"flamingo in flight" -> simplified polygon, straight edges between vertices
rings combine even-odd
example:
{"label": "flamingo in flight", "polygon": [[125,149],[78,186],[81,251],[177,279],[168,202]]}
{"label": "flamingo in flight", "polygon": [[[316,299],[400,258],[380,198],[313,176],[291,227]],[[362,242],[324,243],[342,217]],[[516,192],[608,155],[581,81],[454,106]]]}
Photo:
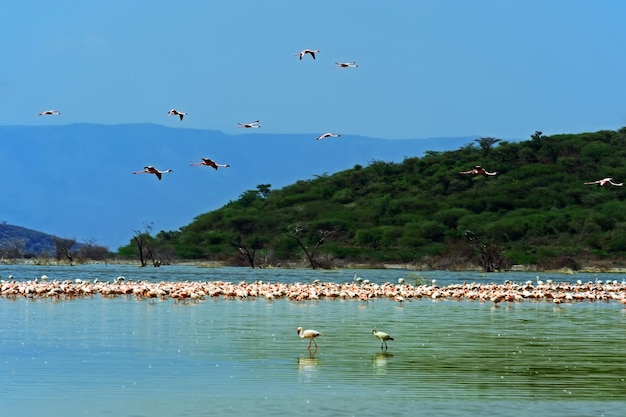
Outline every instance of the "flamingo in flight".
{"label": "flamingo in flight", "polygon": [[302,338],[306,338],[310,340],[308,348],[309,352],[311,348],[311,343],[314,343],[316,351],[317,351],[318,347],[317,343],[315,342],[315,338],[322,335],[321,333],[315,330],[303,330],[303,328],[298,326],[297,331],[298,335]]}
{"label": "flamingo in flight", "polygon": [[381,341],[381,350],[383,350],[383,344],[386,351],[387,348],[387,341],[392,341],[395,339],[388,334],[384,332],[378,331],[374,329],[371,333]]}
{"label": "flamingo in flight", "polygon": [[161,171],[157,169],[153,166],[145,166],[143,170],[144,171],[136,171],[132,173],[135,174],[140,174],[147,173],[156,175],[156,176],[160,181],[162,178],[162,174],[169,173],[173,171],[170,169],[163,171]]}
{"label": "flamingo in flight", "polygon": [[462,174],[481,175],[486,177],[489,176],[493,176],[497,175],[497,172],[488,172],[487,170],[480,166],[475,166],[472,170],[459,172]]}
{"label": "flamingo in flight", "polygon": [[338,137],[342,136],[340,134],[336,134],[328,132],[329,133],[325,133],[317,137],[315,140],[321,140],[327,138],[334,137]]}
{"label": "flamingo in flight", "polygon": [[315,60],[316,57],[315,54],[321,52],[318,50],[305,49],[296,54],[293,55],[295,56],[299,56],[299,58],[301,61],[306,54],[310,54],[313,59]]}
{"label": "flamingo in flight", "polygon": [[216,171],[219,167],[228,168],[231,166],[228,164],[219,164],[215,162],[209,158],[201,158],[202,160],[201,162],[193,163],[190,164],[190,166],[196,166],[203,165],[213,167]]}
{"label": "flamingo in flight", "polygon": [[61,113],[60,111],[56,110],[46,110],[39,113],[38,112],[38,116],[47,115],[60,115]]}
{"label": "flamingo in flight", "polygon": [[258,120],[248,123],[238,123],[238,126],[235,127],[239,128],[258,128],[262,127],[259,125],[260,121]]}
{"label": "flamingo in flight", "polygon": [[591,185],[595,184],[600,187],[606,185],[604,184],[609,184],[613,186],[619,186],[619,187],[623,186],[623,183],[617,183],[613,182],[613,178],[612,177],[608,177],[596,181],[590,182],[586,182],[583,184],[587,185]]}
{"label": "flamingo in flight", "polygon": [[352,61],[354,62],[336,62],[336,65],[333,67],[344,68],[357,68],[358,66],[359,65],[355,63],[357,62]]}
{"label": "flamingo in flight", "polygon": [[182,112],[175,109],[172,109],[168,111],[167,115],[170,116],[179,116],[181,121],[182,121],[184,117],[187,113],[186,112]]}

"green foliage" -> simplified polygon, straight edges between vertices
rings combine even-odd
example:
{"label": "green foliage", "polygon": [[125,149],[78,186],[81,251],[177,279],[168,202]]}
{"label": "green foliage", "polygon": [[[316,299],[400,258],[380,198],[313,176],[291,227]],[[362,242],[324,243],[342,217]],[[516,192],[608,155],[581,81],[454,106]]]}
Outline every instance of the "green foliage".
{"label": "green foliage", "polygon": [[[330,175],[325,173],[270,192],[270,184],[260,184],[256,189],[243,192],[239,198],[218,210],[200,215],[190,224],[175,232],[160,232],[155,239],[175,247],[177,256],[189,259],[205,258],[226,259],[233,256],[233,241],[242,242],[272,253],[277,262],[302,261],[303,248],[294,238],[292,225],[307,225],[297,236],[308,251],[315,246],[316,254],[347,261],[387,261],[418,262],[421,257],[446,257],[459,252],[459,245],[469,246],[463,235],[468,230],[492,243],[512,262],[525,264],[579,256],[616,257],[626,254],[626,188],[589,186],[582,183],[609,176],[620,182],[626,181],[626,169],[622,162],[626,157],[626,130],[547,136],[535,131],[530,140],[512,143],[489,137],[482,138],[457,150],[445,152],[426,152],[423,157],[408,157],[399,164],[379,160]],[[458,174],[477,165],[499,172],[497,176],[487,177]],[[130,247],[120,248],[120,255],[133,253],[132,241]],[[324,231],[332,231],[324,240],[319,239]]]}

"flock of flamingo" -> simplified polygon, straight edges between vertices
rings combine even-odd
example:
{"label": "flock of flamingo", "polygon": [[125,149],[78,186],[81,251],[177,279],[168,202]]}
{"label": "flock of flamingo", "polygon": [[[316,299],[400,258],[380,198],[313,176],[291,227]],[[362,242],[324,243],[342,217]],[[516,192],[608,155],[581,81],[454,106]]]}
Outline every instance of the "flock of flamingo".
{"label": "flock of flamingo", "polygon": [[[544,281],[537,277],[536,282],[529,280],[524,283],[516,283],[508,281],[503,284],[483,283],[468,283],[439,286],[434,279],[430,284],[408,284],[404,278],[399,278],[397,283],[374,283],[356,276],[351,282],[338,283],[314,281],[310,283],[273,283],[261,281],[235,283],[222,281],[151,282],[127,280],[123,277],[117,277],[112,282],[95,280],[52,280],[45,275],[39,278],[25,281],[15,279],[11,276],[0,280],[0,297],[11,299],[22,297],[28,299],[48,298],[58,300],[67,300],[98,296],[105,298],[125,297],[153,302],[157,300],[165,301],[169,299],[182,303],[197,303],[209,298],[219,297],[229,300],[247,301],[261,298],[271,302],[282,299],[292,302],[309,302],[354,300],[367,304],[379,299],[394,301],[401,308],[411,301],[425,299],[436,301],[445,300],[493,303],[493,309],[504,303],[510,305],[526,301],[533,302],[550,302],[556,305],[580,302],[615,302],[626,306],[626,279],[620,282],[613,280],[584,282],[578,279],[575,283]],[[297,328],[298,336],[303,339],[309,339],[309,352],[313,344],[318,349],[315,339],[323,334],[317,330]],[[387,342],[395,339],[387,333],[373,330],[372,334],[381,341],[381,349],[387,349]]]}
{"label": "flock of flamingo", "polygon": [[[224,290],[191,289],[175,290],[167,287],[174,285],[170,283],[151,288],[144,283],[137,283],[133,286],[118,282],[119,288],[115,289],[110,286],[91,286],[87,289],[82,281],[60,283],[52,288],[47,282],[29,281],[24,285],[3,281],[0,296],[7,297],[21,295],[31,298],[35,296],[59,297],[63,294],[69,297],[80,295],[92,295],[99,292],[105,297],[117,294],[131,294],[140,298],[164,298],[168,295],[177,299],[202,299],[204,295],[223,295],[226,299],[229,293]],[[512,292],[510,286],[495,292],[496,286],[483,296],[476,292],[466,290],[462,291],[462,296],[472,300],[477,299],[493,301],[496,305],[502,301],[520,301],[525,298],[533,298],[532,285],[527,283],[521,294]],[[405,298],[420,298],[425,295],[434,299],[450,297],[459,299],[458,290],[453,288],[438,288],[433,284],[432,291],[418,294],[413,292],[417,288],[408,291],[408,287],[398,288],[389,292],[385,291],[385,295],[392,294],[394,300],[404,302]],[[353,288],[351,293],[344,289],[325,294],[329,298],[357,298],[362,301],[367,301],[376,296],[376,291],[363,292],[359,289]],[[319,287],[305,290],[289,290],[289,298],[297,301],[320,299]],[[297,328],[297,333],[300,338],[309,340],[308,350],[311,351],[312,344],[319,350],[315,339],[323,334],[318,330]],[[160,170],[149,164],[140,171],[135,171],[131,174],[153,174],[160,181],[163,174],[174,172],[172,169]],[[571,292],[541,294],[540,299],[549,296],[555,303],[575,300]],[[491,172],[481,166],[476,166],[469,170],[459,172],[464,175],[478,175],[486,177],[496,176],[499,172]],[[222,164],[205,157],[199,162],[191,163],[190,166],[207,166],[215,169],[222,168],[229,168],[230,164]],[[387,342],[395,339],[387,333],[375,329],[371,332],[381,343],[381,350],[387,350]],[[607,185],[622,187],[623,183],[614,182],[612,176],[595,181],[585,182],[584,185],[596,185],[600,187]],[[611,294],[611,298],[626,304],[626,288],[623,283]],[[244,298],[259,294],[254,290],[246,289],[232,290],[232,297]],[[301,60],[308,54],[314,61],[319,50],[305,49],[294,55]],[[237,124],[236,128],[256,129],[261,127],[260,120]],[[188,113],[171,108],[165,115],[170,116],[178,116],[181,122]],[[358,68],[357,62],[334,62],[336,68]],[[315,140],[341,137],[336,133],[329,132],[319,135]],[[270,300],[282,293],[279,289],[265,292],[266,299]],[[44,110],[37,115],[42,116],[52,116],[62,114],[57,110]],[[603,299],[588,291],[583,298],[591,300]],[[291,297],[297,292],[297,297]],[[588,285],[583,288],[590,289]],[[228,287],[230,283],[223,286]]]}
{"label": "flock of flamingo", "polygon": [[[484,168],[480,166],[476,166],[472,169],[467,171],[461,171],[460,174],[469,175],[481,175],[485,177],[495,176],[499,173],[495,172],[489,172]],[[596,185],[601,187],[607,184],[620,187],[623,186],[623,183],[619,183],[613,182],[613,177],[608,177],[599,180],[587,182],[583,183],[586,185]]]}
{"label": "flock of flamingo", "polygon": [[[140,171],[135,171],[131,174],[150,174],[155,175],[158,180],[162,179],[163,174],[172,173],[173,169],[161,170],[151,165],[147,165]],[[211,167],[217,170],[218,167],[227,168],[231,166],[228,164],[219,164],[208,158],[201,158],[202,162],[190,163],[191,166],[203,165]],[[320,50],[304,49],[295,55],[301,60],[308,54],[315,60],[317,54]],[[260,128],[260,120],[247,123],[238,122],[237,128],[253,129]],[[178,116],[181,122],[188,113],[172,108],[165,114],[168,116]],[[354,61],[350,62],[336,62],[334,67],[341,68],[357,68],[358,64]],[[342,135],[328,132],[316,137],[315,140],[320,140],[328,138],[337,138]],[[59,110],[46,110],[37,114],[40,116],[62,115]]]}

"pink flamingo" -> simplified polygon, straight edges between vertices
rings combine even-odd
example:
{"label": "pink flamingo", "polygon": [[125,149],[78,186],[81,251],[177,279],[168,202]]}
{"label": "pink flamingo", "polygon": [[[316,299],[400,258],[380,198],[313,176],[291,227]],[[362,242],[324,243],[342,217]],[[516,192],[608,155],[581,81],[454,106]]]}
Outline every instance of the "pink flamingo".
{"label": "pink flamingo", "polygon": [[315,54],[321,52],[318,50],[305,49],[296,54],[293,55],[295,56],[299,56],[299,58],[301,61],[306,54],[310,54],[313,59],[315,60],[316,57]]}
{"label": "pink flamingo", "polygon": [[43,111],[39,113],[38,112],[38,116],[47,115],[60,115],[61,113],[60,111],[56,110],[45,110],[47,111]]}
{"label": "pink flamingo", "polygon": [[613,186],[619,186],[619,187],[623,186],[623,183],[615,183],[611,180],[613,180],[612,176],[595,181],[591,182],[586,182],[583,184],[588,185],[596,184],[599,186],[604,186],[605,184],[609,184]]}
{"label": "pink flamingo", "polygon": [[202,160],[201,162],[193,163],[190,164],[190,166],[196,166],[203,165],[213,167],[216,171],[219,167],[228,168],[231,166],[228,164],[219,164],[215,162],[209,158],[201,158]]}
{"label": "pink flamingo", "polygon": [[173,171],[170,169],[163,171],[161,171],[157,169],[153,166],[145,166],[143,171],[136,171],[132,173],[135,174],[140,174],[147,173],[156,175],[156,176],[160,181],[162,178],[162,174],[169,173]]}
{"label": "pink flamingo", "polygon": [[187,113],[186,112],[182,112],[175,109],[172,109],[168,111],[167,115],[170,116],[179,116],[181,121],[182,121],[184,117]]}
{"label": "pink flamingo", "polygon": [[493,176],[497,175],[497,172],[489,172],[482,167],[480,166],[475,166],[474,169],[467,171],[463,171],[459,173],[462,174],[467,174],[478,175],[489,176]]}
{"label": "pink flamingo", "polygon": [[316,351],[318,348],[318,346],[316,342],[315,343],[315,338],[322,335],[321,333],[315,330],[305,330],[303,331],[302,327],[298,327],[297,330],[298,335],[302,338],[306,338],[310,340],[308,348],[309,352],[311,348],[311,343],[315,344]]}

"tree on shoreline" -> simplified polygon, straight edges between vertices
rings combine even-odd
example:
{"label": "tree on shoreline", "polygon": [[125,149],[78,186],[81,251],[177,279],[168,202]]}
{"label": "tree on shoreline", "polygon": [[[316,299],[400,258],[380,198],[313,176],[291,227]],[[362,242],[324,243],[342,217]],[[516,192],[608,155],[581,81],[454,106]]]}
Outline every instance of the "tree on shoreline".
{"label": "tree on shoreline", "polygon": [[265,242],[263,238],[256,236],[248,237],[245,242],[241,236],[238,235],[236,239],[231,240],[231,246],[233,246],[238,253],[242,255],[247,259],[248,263],[253,270],[256,266],[255,261],[257,251],[263,249],[265,246]]}
{"label": "tree on shoreline", "polygon": [[76,239],[69,239],[54,237],[53,240],[55,246],[56,258],[59,262],[64,259],[67,259],[71,265],[73,264],[74,256],[72,251],[72,247],[76,244]]}
{"label": "tree on shoreline", "polygon": [[[300,248],[301,248],[312,269],[316,269],[320,267],[324,268],[328,268],[329,266],[322,263],[319,257],[318,250],[327,238],[337,232],[337,228],[331,230],[329,229],[319,229],[314,233],[308,233],[308,227],[302,223],[297,223],[289,228],[287,236],[295,240]],[[311,240],[312,246],[307,245],[307,240]]]}
{"label": "tree on shoreline", "polygon": [[144,230],[134,229],[133,232],[134,233],[133,240],[136,244],[137,250],[137,254],[139,258],[141,267],[145,267],[148,260],[152,259],[154,263],[153,252],[151,243],[154,239],[151,237],[152,227],[152,223],[144,224]]}
{"label": "tree on shoreline", "polygon": [[489,239],[477,235],[467,229],[464,233],[467,239],[477,251],[477,264],[482,267],[484,272],[489,272],[502,271],[510,267],[511,263],[507,258],[502,255],[502,249]]}

